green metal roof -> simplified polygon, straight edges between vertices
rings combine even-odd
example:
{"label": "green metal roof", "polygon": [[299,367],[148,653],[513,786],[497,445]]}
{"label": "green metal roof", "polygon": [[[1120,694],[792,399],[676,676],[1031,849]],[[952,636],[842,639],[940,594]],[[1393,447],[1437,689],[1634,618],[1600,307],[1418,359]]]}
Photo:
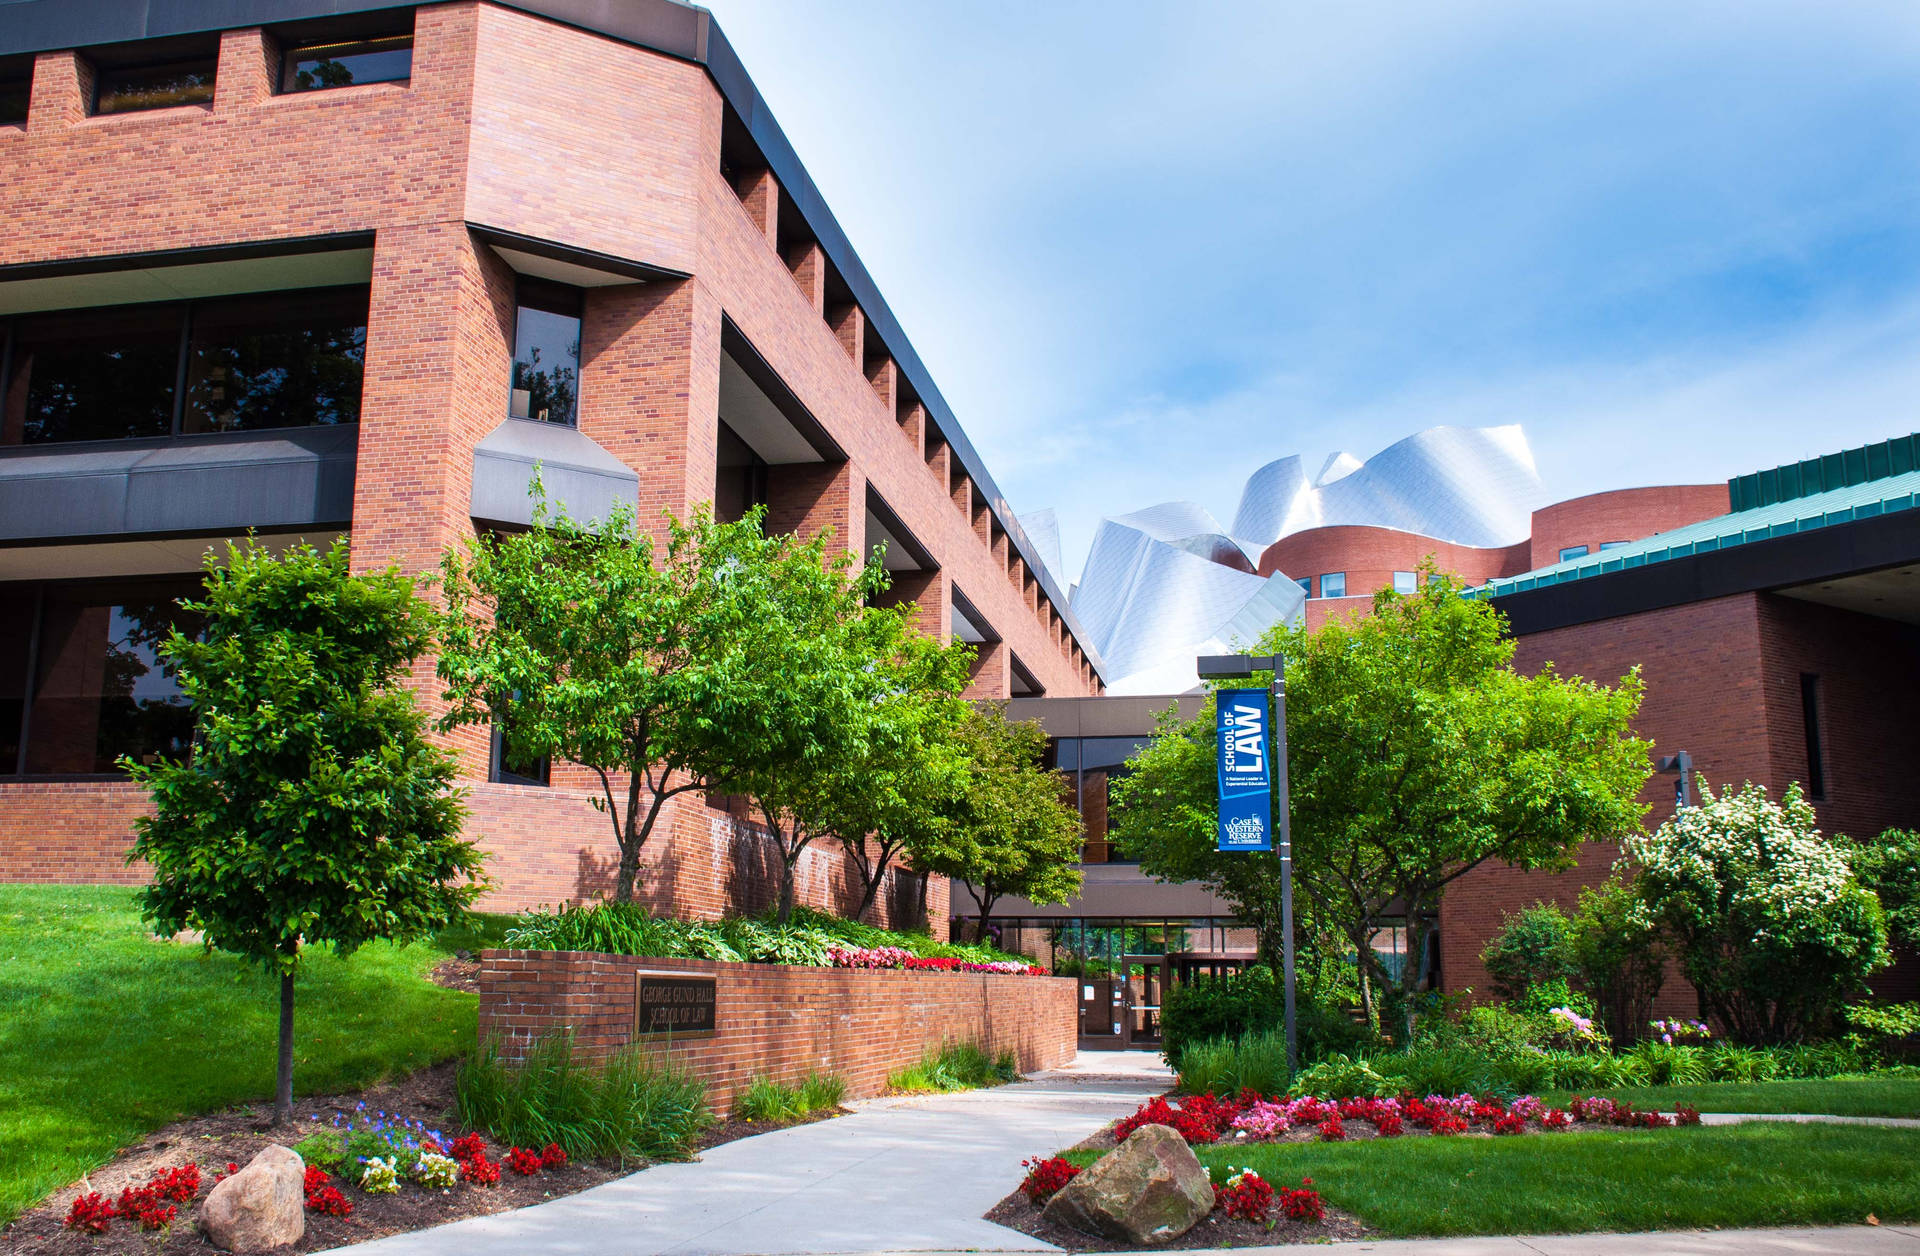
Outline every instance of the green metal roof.
{"label": "green metal roof", "polygon": [[1920,468],[1920,434],[1914,434],[1740,476],[1729,481],[1730,510],[1739,512],[1901,475]]}
{"label": "green metal roof", "polygon": [[[1802,532],[1920,507],[1920,469],[1915,468],[1916,438],[1906,437],[1839,455],[1838,473],[1845,480],[1849,466],[1863,465],[1867,451],[1880,451],[1878,465],[1890,467],[1894,452],[1904,446],[1905,471],[1845,484],[1819,491],[1802,493],[1633,541],[1625,545],[1490,582],[1466,592],[1468,596],[1492,598]],[[1756,474],[1762,478],[1813,466],[1817,475],[1827,475],[1827,458]],[[1733,486],[1756,477],[1743,476],[1729,484]]]}

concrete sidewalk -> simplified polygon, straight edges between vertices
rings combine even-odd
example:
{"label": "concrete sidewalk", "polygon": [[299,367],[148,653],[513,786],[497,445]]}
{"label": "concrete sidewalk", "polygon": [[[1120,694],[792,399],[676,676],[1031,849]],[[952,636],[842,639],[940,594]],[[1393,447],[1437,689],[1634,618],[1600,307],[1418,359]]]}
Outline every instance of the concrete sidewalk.
{"label": "concrete sidewalk", "polygon": [[1084,1054],[1073,1067],[1004,1087],[952,1095],[886,1098],[855,1103],[853,1115],[748,1138],[714,1148],[695,1163],[661,1165],[553,1202],[355,1245],[355,1256],[691,1256],[772,1256],[888,1249],[906,1252],[1032,1250],[1035,1239],[984,1220],[982,1215],[1020,1183],[1020,1160],[1079,1141],[1171,1085],[1171,1076],[1150,1056],[1112,1062]]}

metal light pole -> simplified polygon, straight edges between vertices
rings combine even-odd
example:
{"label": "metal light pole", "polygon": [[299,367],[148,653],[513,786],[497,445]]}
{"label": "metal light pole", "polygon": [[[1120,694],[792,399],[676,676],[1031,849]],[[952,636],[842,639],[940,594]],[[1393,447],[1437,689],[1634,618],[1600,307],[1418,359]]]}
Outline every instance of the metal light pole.
{"label": "metal light pole", "polygon": [[1279,861],[1281,887],[1284,1007],[1284,1026],[1289,1074],[1298,1071],[1298,1056],[1295,981],[1295,957],[1290,829],[1290,806],[1283,656],[1200,656],[1197,673],[1202,680],[1246,680],[1262,670],[1271,672],[1273,782],[1276,831],[1274,849]]}

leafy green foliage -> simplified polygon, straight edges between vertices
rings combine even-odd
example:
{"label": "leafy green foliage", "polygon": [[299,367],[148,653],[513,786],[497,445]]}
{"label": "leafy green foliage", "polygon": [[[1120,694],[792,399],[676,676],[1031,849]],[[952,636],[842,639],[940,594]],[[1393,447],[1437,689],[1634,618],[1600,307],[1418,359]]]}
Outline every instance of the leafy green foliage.
{"label": "leafy green foliage", "polygon": [[1876,840],[1859,842],[1849,855],[1856,878],[1862,886],[1875,894],[1885,915],[1890,938],[1914,950],[1920,950],[1920,832],[1891,828]]}
{"label": "leafy green foliage", "polygon": [[774,919],[734,918],[717,921],[687,921],[652,916],[639,905],[605,902],[589,906],[564,906],[553,912],[539,910],[526,913],[506,933],[505,945],[522,949],[600,952],[631,955],[810,965],[826,965],[829,947],[901,947],[917,956],[954,958],[981,963],[1028,960],[984,946],[942,943],[923,933],[896,932],[798,907],[784,926]]}
{"label": "leafy green foliage", "polygon": [[1716,797],[1702,782],[1700,804],[1684,808],[1652,834],[1629,838],[1624,845],[1648,913],[1675,942],[1683,970],[1709,1011],[1740,1041],[1763,1043],[1789,1042],[1831,1029],[1845,1001],[1864,991],[1867,976],[1890,962],[1884,917],[1876,897],[1853,878],[1847,844],[1821,835],[1813,810],[1793,784],[1777,805],[1755,784]]}
{"label": "leafy green foliage", "polygon": [[1597,888],[1583,886],[1570,932],[1572,956],[1581,984],[1594,1000],[1597,1012],[1617,1045],[1629,1042],[1643,1032],[1651,1017],[1653,1003],[1663,984],[1669,953],[1650,915],[1642,907],[1635,887],[1615,876]]}
{"label": "leafy green foliage", "polygon": [[953,780],[957,790],[936,802],[941,820],[916,834],[910,848],[916,865],[964,883],[977,911],[977,937],[986,940],[995,904],[1001,897],[1014,894],[1039,904],[1067,902],[1079,889],[1082,828],[1078,811],[1067,803],[1060,775],[1040,767],[1047,735],[1036,722],[1007,721],[1003,704],[981,704],[968,706],[953,733],[964,755],[964,771]]}
{"label": "leafy green foliage", "polygon": [[1284,1033],[1272,1030],[1255,1030],[1234,1039],[1215,1039],[1188,1044],[1181,1052],[1176,1064],[1180,1089],[1190,1093],[1236,1094],[1247,1087],[1267,1095],[1285,1093],[1293,1078],[1288,1065]]}
{"label": "leafy green foliage", "polygon": [[347,1143],[340,1131],[333,1129],[319,1129],[300,1140],[291,1147],[305,1164],[315,1166],[330,1172],[338,1170],[347,1158]]}
{"label": "leafy green foliage", "polygon": [[534,1148],[557,1142],[572,1158],[663,1161],[688,1159],[700,1134],[714,1122],[705,1104],[705,1086],[678,1062],[654,1056],[639,1046],[625,1047],[603,1062],[588,1062],[577,1055],[570,1034],[558,1033],[536,1039],[521,1062],[502,1060],[496,1042],[484,1043],[461,1064],[456,1087],[459,1116],[469,1128],[488,1130],[497,1142]]}
{"label": "leafy green foliage", "polygon": [[199,929],[207,947],[239,955],[282,975],[282,1054],[277,1119],[290,1115],[292,982],[304,948],[325,944],[344,957],[376,938],[405,942],[430,936],[459,916],[482,890],[480,853],[460,836],[464,813],[453,786],[455,762],[426,738],[423,716],[403,682],[409,665],[428,645],[434,621],[430,608],[398,570],[353,575],[344,537],[323,553],[298,543],[278,557],[252,541],[208,559],[204,601],[184,604],[205,619],[199,640],[174,631],[160,650],[195,709],[199,727],[190,761],[124,764],[151,796],[155,814],[135,820],[136,842],[128,859],[150,863],[154,879],[139,894],[144,914],[163,935]]}
{"label": "leafy green foliage", "polygon": [[[1275,626],[1252,652],[1285,656],[1294,864],[1310,928],[1338,932],[1361,963],[1361,1001],[1374,1021],[1377,993],[1395,982],[1372,944],[1390,904],[1408,929],[1407,954],[1422,955],[1441,895],[1449,883],[1488,860],[1537,869],[1564,869],[1581,841],[1616,837],[1636,829],[1645,810],[1636,797],[1650,770],[1646,745],[1628,731],[1643,689],[1636,673],[1609,689],[1547,670],[1533,677],[1517,676],[1500,614],[1485,602],[1462,598],[1457,581],[1439,577],[1406,596],[1382,590],[1369,617],[1331,621],[1315,630]],[[1213,707],[1209,701],[1192,722],[1167,716],[1116,791],[1117,841],[1151,876],[1206,882],[1270,939],[1277,931],[1278,902],[1276,861],[1215,851]],[[1420,965],[1404,963],[1398,976],[1398,1002],[1411,1026]]]}
{"label": "leafy green foliage", "polygon": [[738,1120],[784,1122],[801,1120],[816,1112],[836,1110],[845,1097],[846,1079],[835,1074],[810,1073],[797,1083],[788,1085],[766,1076],[757,1076],[735,1097],[732,1115]]}
{"label": "leafy green foliage", "polygon": [[[1259,966],[1242,973],[1220,978],[1203,977],[1176,985],[1163,996],[1161,1018],[1163,1055],[1178,1067],[1191,1045],[1218,1039],[1236,1039],[1247,1033],[1278,1029],[1283,1025],[1284,994],[1271,969]],[[1332,1052],[1352,1052],[1372,1043],[1372,1033],[1346,1015],[1343,1008],[1296,991],[1296,1014],[1301,1060],[1310,1062]]]}
{"label": "leafy green foliage", "polygon": [[995,1056],[977,1043],[948,1041],[936,1052],[929,1052],[917,1063],[894,1073],[888,1079],[888,1089],[901,1093],[945,1092],[1002,1085],[1018,1080],[1017,1060],[1011,1051],[1004,1051]]}
{"label": "leafy green foliage", "polygon": [[1490,975],[1495,991],[1511,1001],[1523,998],[1530,989],[1542,983],[1565,982],[1577,972],[1569,920],[1556,905],[1538,902],[1515,913],[1503,913],[1503,922],[1479,957]]}

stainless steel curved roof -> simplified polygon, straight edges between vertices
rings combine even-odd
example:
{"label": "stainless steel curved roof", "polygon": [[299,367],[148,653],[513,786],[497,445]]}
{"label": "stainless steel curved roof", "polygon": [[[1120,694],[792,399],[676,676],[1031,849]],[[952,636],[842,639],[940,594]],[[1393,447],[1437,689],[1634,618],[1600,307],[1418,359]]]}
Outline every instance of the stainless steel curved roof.
{"label": "stainless steel curved roof", "polygon": [[1530,536],[1532,511],[1546,499],[1524,432],[1516,425],[1485,428],[1435,427],[1405,438],[1364,462],[1343,451],[1328,458],[1311,481],[1298,455],[1269,462],[1248,477],[1231,528],[1222,528],[1207,508],[1189,501],[1167,502],[1101,521],[1072,599],[1073,609],[1105,662],[1109,693],[1172,693],[1194,688],[1196,656],[1248,648],[1275,622],[1294,622],[1302,614],[1307,594],[1283,572],[1263,578],[1253,573],[1262,552],[1277,539],[1312,528],[1345,524],[1391,528],[1462,545],[1486,547],[1513,545]]}

